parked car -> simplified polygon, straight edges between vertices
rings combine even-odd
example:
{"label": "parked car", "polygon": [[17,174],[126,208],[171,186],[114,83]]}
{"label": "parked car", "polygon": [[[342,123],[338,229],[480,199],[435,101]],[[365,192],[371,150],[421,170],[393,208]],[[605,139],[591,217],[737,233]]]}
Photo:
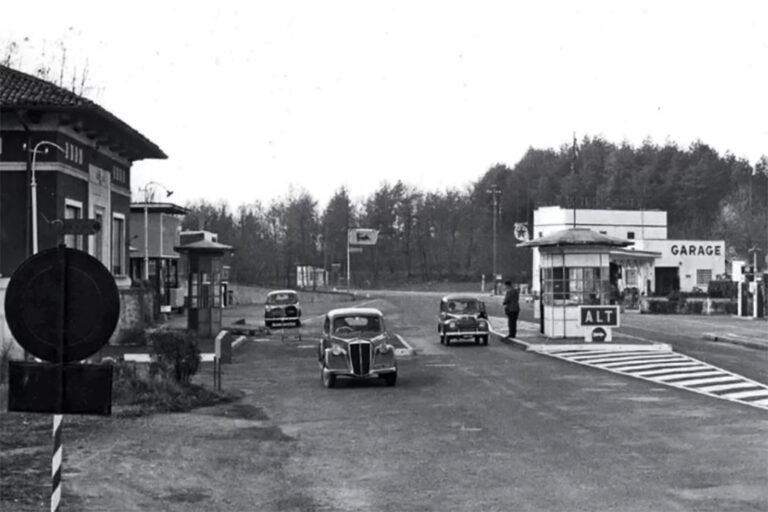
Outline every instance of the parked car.
{"label": "parked car", "polygon": [[264,320],[266,328],[286,326],[301,326],[301,308],[298,293],[293,290],[276,290],[268,293],[265,304]]}
{"label": "parked car", "polygon": [[328,388],[334,387],[339,377],[346,377],[358,379],[369,379],[382,378],[387,386],[395,386],[397,378],[397,364],[394,347],[389,343],[390,335],[386,330],[382,313],[378,309],[368,308],[343,308],[329,311],[325,316],[322,334],[319,344],[318,357],[321,368],[321,377],[323,385]]}
{"label": "parked car", "polygon": [[440,300],[438,330],[441,344],[450,345],[451,340],[464,339],[474,339],[475,343],[487,345],[489,333],[489,325],[485,306],[483,302],[472,296],[464,295],[447,295]]}

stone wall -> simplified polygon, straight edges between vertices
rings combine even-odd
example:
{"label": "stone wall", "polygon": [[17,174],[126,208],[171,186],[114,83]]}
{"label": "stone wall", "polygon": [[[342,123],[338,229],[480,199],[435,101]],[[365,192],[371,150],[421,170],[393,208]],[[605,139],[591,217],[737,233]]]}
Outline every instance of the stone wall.
{"label": "stone wall", "polygon": [[143,342],[144,329],[154,324],[154,295],[151,289],[128,288],[119,290],[120,296],[120,316],[116,329],[109,341],[110,345],[128,344],[132,343]]}

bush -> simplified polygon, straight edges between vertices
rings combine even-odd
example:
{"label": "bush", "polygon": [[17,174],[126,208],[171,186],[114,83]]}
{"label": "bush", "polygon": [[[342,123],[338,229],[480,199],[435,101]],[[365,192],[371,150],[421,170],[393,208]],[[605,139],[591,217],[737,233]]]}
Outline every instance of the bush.
{"label": "bush", "polygon": [[113,383],[112,390],[113,405],[124,406],[131,406],[120,411],[117,415],[141,415],[157,412],[181,412],[188,411],[194,408],[233,400],[237,397],[230,393],[216,393],[196,384],[181,384],[172,377],[162,373],[153,374],[141,363],[118,361],[113,364]]}
{"label": "bush", "polygon": [[737,283],[729,280],[722,280],[714,281],[715,280],[709,282],[708,289],[708,296],[714,298],[735,298],[737,295]]}
{"label": "bush", "polygon": [[177,383],[188,384],[192,376],[198,371],[200,364],[200,354],[196,336],[191,331],[159,330],[148,335],[157,359],[150,365],[150,371],[152,375],[162,374],[173,378]]}

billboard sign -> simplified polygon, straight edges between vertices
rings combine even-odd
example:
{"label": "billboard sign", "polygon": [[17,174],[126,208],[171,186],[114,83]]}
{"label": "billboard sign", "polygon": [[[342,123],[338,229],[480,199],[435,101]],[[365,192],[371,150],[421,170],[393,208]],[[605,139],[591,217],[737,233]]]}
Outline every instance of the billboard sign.
{"label": "billboard sign", "polygon": [[355,228],[348,231],[348,241],[350,245],[375,245],[377,242],[379,231],[375,229]]}

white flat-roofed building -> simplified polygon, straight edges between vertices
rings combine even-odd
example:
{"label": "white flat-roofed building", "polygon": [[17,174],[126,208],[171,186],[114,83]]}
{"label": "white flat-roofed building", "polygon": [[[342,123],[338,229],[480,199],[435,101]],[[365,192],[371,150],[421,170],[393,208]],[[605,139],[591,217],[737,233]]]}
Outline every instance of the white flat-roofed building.
{"label": "white flat-roofed building", "polygon": [[[725,242],[721,240],[668,240],[667,212],[659,210],[608,210],[563,208],[558,206],[539,207],[534,211],[532,236],[534,240],[568,228],[587,228],[599,233],[632,241],[633,246],[611,249],[611,282],[619,291],[629,288],[636,288],[641,294],[667,294],[673,290],[690,291],[697,287],[706,290],[710,280],[726,273]],[[533,291],[540,292],[540,262],[538,249],[533,248]]]}

